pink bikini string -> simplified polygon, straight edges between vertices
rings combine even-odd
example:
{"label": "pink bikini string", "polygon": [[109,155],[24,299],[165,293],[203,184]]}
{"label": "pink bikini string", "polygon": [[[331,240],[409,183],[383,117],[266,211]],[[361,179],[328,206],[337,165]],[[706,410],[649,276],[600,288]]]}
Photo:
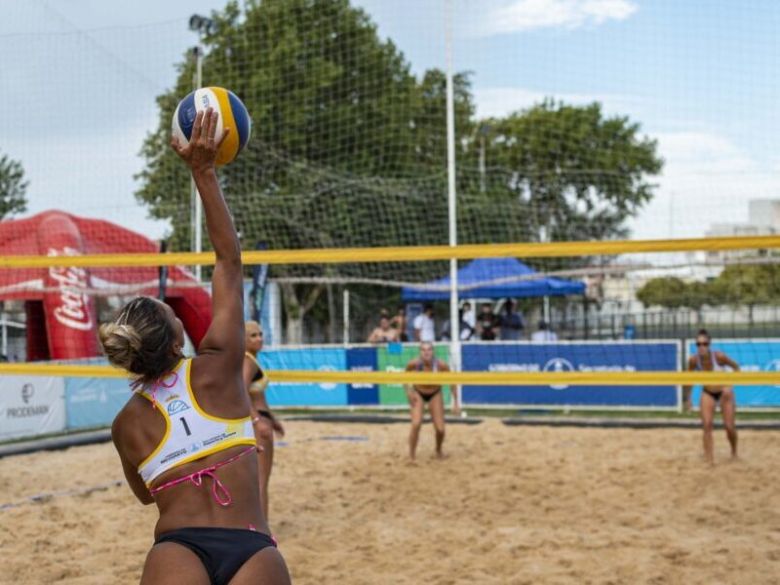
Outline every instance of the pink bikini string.
{"label": "pink bikini string", "polygon": [[178,375],[176,372],[172,372],[173,377],[170,383],[166,383],[162,381],[164,377],[155,381],[151,387],[151,400],[153,408],[157,408],[156,392],[160,388],[164,388],[168,389],[174,386],[178,380]]}
{"label": "pink bikini string", "polygon": [[212,495],[215,501],[220,505],[224,507],[229,506],[232,502],[232,498],[228,490],[214,473],[218,469],[235,461],[244,455],[248,453],[256,451],[255,447],[251,446],[240,452],[236,455],[230,458],[183,477],[167,482],[149,491],[153,495],[163,490],[190,480],[195,486],[200,487],[203,483],[203,476],[211,478],[212,482]]}

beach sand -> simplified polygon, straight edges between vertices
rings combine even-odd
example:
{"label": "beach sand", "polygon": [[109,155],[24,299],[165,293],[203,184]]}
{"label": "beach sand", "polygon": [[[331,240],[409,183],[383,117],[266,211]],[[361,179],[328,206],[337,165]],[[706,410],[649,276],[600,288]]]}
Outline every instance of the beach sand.
{"label": "beach sand", "polygon": [[[271,488],[271,526],[297,584],[536,584],[540,583],[583,584],[759,584],[780,583],[780,433],[743,431],[740,436],[743,459],[731,464],[723,431],[716,433],[716,468],[706,468],[700,456],[701,431],[506,427],[494,418],[476,426],[449,425],[446,460],[433,459],[433,427],[423,427],[418,462],[410,463],[406,456],[407,424],[384,425],[287,422],[287,444],[278,448]],[[157,516],[155,506],[141,506],[126,485],[111,485],[123,475],[112,445],[106,444],[0,459],[0,505],[15,502],[23,504],[0,511],[0,583],[28,584],[53,583],[83,584],[138,583]],[[87,493],[57,495],[24,504],[31,495],[49,492],[78,491],[108,484]]]}

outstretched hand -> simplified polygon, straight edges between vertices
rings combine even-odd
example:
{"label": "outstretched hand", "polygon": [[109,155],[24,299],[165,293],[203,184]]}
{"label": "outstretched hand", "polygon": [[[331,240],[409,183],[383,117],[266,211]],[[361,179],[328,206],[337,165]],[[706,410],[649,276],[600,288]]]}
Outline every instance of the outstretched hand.
{"label": "outstretched hand", "polygon": [[170,143],[175,152],[184,160],[193,172],[206,170],[214,168],[218,149],[230,132],[230,128],[224,128],[219,140],[215,140],[218,123],[219,113],[209,107],[204,111],[197,112],[190,139],[187,144],[182,145],[176,137],[172,136]]}

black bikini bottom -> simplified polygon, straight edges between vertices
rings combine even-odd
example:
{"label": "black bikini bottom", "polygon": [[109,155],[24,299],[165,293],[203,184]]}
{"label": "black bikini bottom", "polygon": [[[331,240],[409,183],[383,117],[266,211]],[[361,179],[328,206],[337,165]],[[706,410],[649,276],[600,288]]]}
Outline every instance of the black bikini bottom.
{"label": "black bikini bottom", "polygon": [[424,402],[428,403],[429,402],[437,395],[441,392],[441,388],[439,388],[432,393],[430,394],[425,394],[421,392],[416,387],[415,390],[418,394],[422,398]]}
{"label": "black bikini bottom", "polygon": [[703,391],[713,398],[716,402],[719,402],[721,398],[722,397],[723,391],[713,391],[704,389]]}
{"label": "black bikini bottom", "polygon": [[199,557],[205,568],[213,585],[220,585],[227,584],[249,558],[262,549],[276,545],[273,539],[268,535],[253,530],[204,527],[193,527],[174,530],[160,535],[155,541],[155,545],[165,542],[172,542],[184,546],[193,552]]}

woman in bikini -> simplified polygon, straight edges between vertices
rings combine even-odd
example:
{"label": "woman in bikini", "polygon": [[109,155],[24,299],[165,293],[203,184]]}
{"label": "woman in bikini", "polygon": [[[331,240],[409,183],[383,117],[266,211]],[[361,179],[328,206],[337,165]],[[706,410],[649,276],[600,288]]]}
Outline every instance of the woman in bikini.
{"label": "woman in bikini", "polygon": [[218,114],[210,109],[197,115],[188,145],[172,141],[172,147],[189,167],[203,202],[209,236],[217,256],[213,276],[213,320],[193,359],[182,356],[183,326],[168,305],[148,297],[138,297],[123,307],[115,321],[102,326],[99,335],[109,362],[131,373],[133,394],[113,422],[112,435],[129,486],[142,504],[156,503],[160,515],[155,528],[155,543],[148,554],[141,579],[141,584],[208,584],[291,583],[285,563],[270,536],[260,503],[255,439],[249,415],[250,406],[241,375],[244,356],[243,285],[240,243],[217,179],[214,162],[219,142],[215,139]]}
{"label": "woman in bikini", "polygon": [[[442,449],[445,435],[444,403],[440,385],[429,385],[413,384],[405,387],[410,407],[411,421],[412,425],[409,438],[409,451],[411,460],[415,459],[420,430],[423,419],[425,405],[427,404],[435,430],[436,446],[436,456],[440,458],[444,457]],[[423,341],[420,345],[420,352],[419,357],[411,360],[406,367],[406,371],[427,372],[450,371],[448,365],[434,356],[433,343]],[[457,387],[452,385],[452,412],[457,415],[460,411]]]}
{"label": "woman in bikini", "polygon": [[248,392],[252,408],[252,420],[254,431],[258,446],[260,494],[261,505],[267,522],[269,517],[268,498],[269,481],[273,463],[274,445],[274,431],[282,438],[285,432],[282,424],[272,413],[264,395],[269,381],[259,364],[258,355],[263,346],[263,332],[259,324],[255,321],[247,321],[245,325],[246,341],[246,350],[243,366],[243,376],[244,384]]}
{"label": "woman in bikini", "polygon": [[[710,465],[714,464],[713,443],[713,424],[716,407],[720,404],[722,417],[728,440],[730,444],[732,458],[737,458],[737,434],[735,422],[736,409],[734,392],[732,386],[704,386],[701,394],[700,413],[703,429],[703,444],[705,459]],[[720,351],[712,351],[711,346],[711,338],[707,330],[703,329],[698,332],[696,341],[697,351],[688,361],[688,371],[720,371],[729,368],[735,371],[739,371],[739,365],[724,353]],[[684,393],[690,392],[690,386],[684,387]]]}

